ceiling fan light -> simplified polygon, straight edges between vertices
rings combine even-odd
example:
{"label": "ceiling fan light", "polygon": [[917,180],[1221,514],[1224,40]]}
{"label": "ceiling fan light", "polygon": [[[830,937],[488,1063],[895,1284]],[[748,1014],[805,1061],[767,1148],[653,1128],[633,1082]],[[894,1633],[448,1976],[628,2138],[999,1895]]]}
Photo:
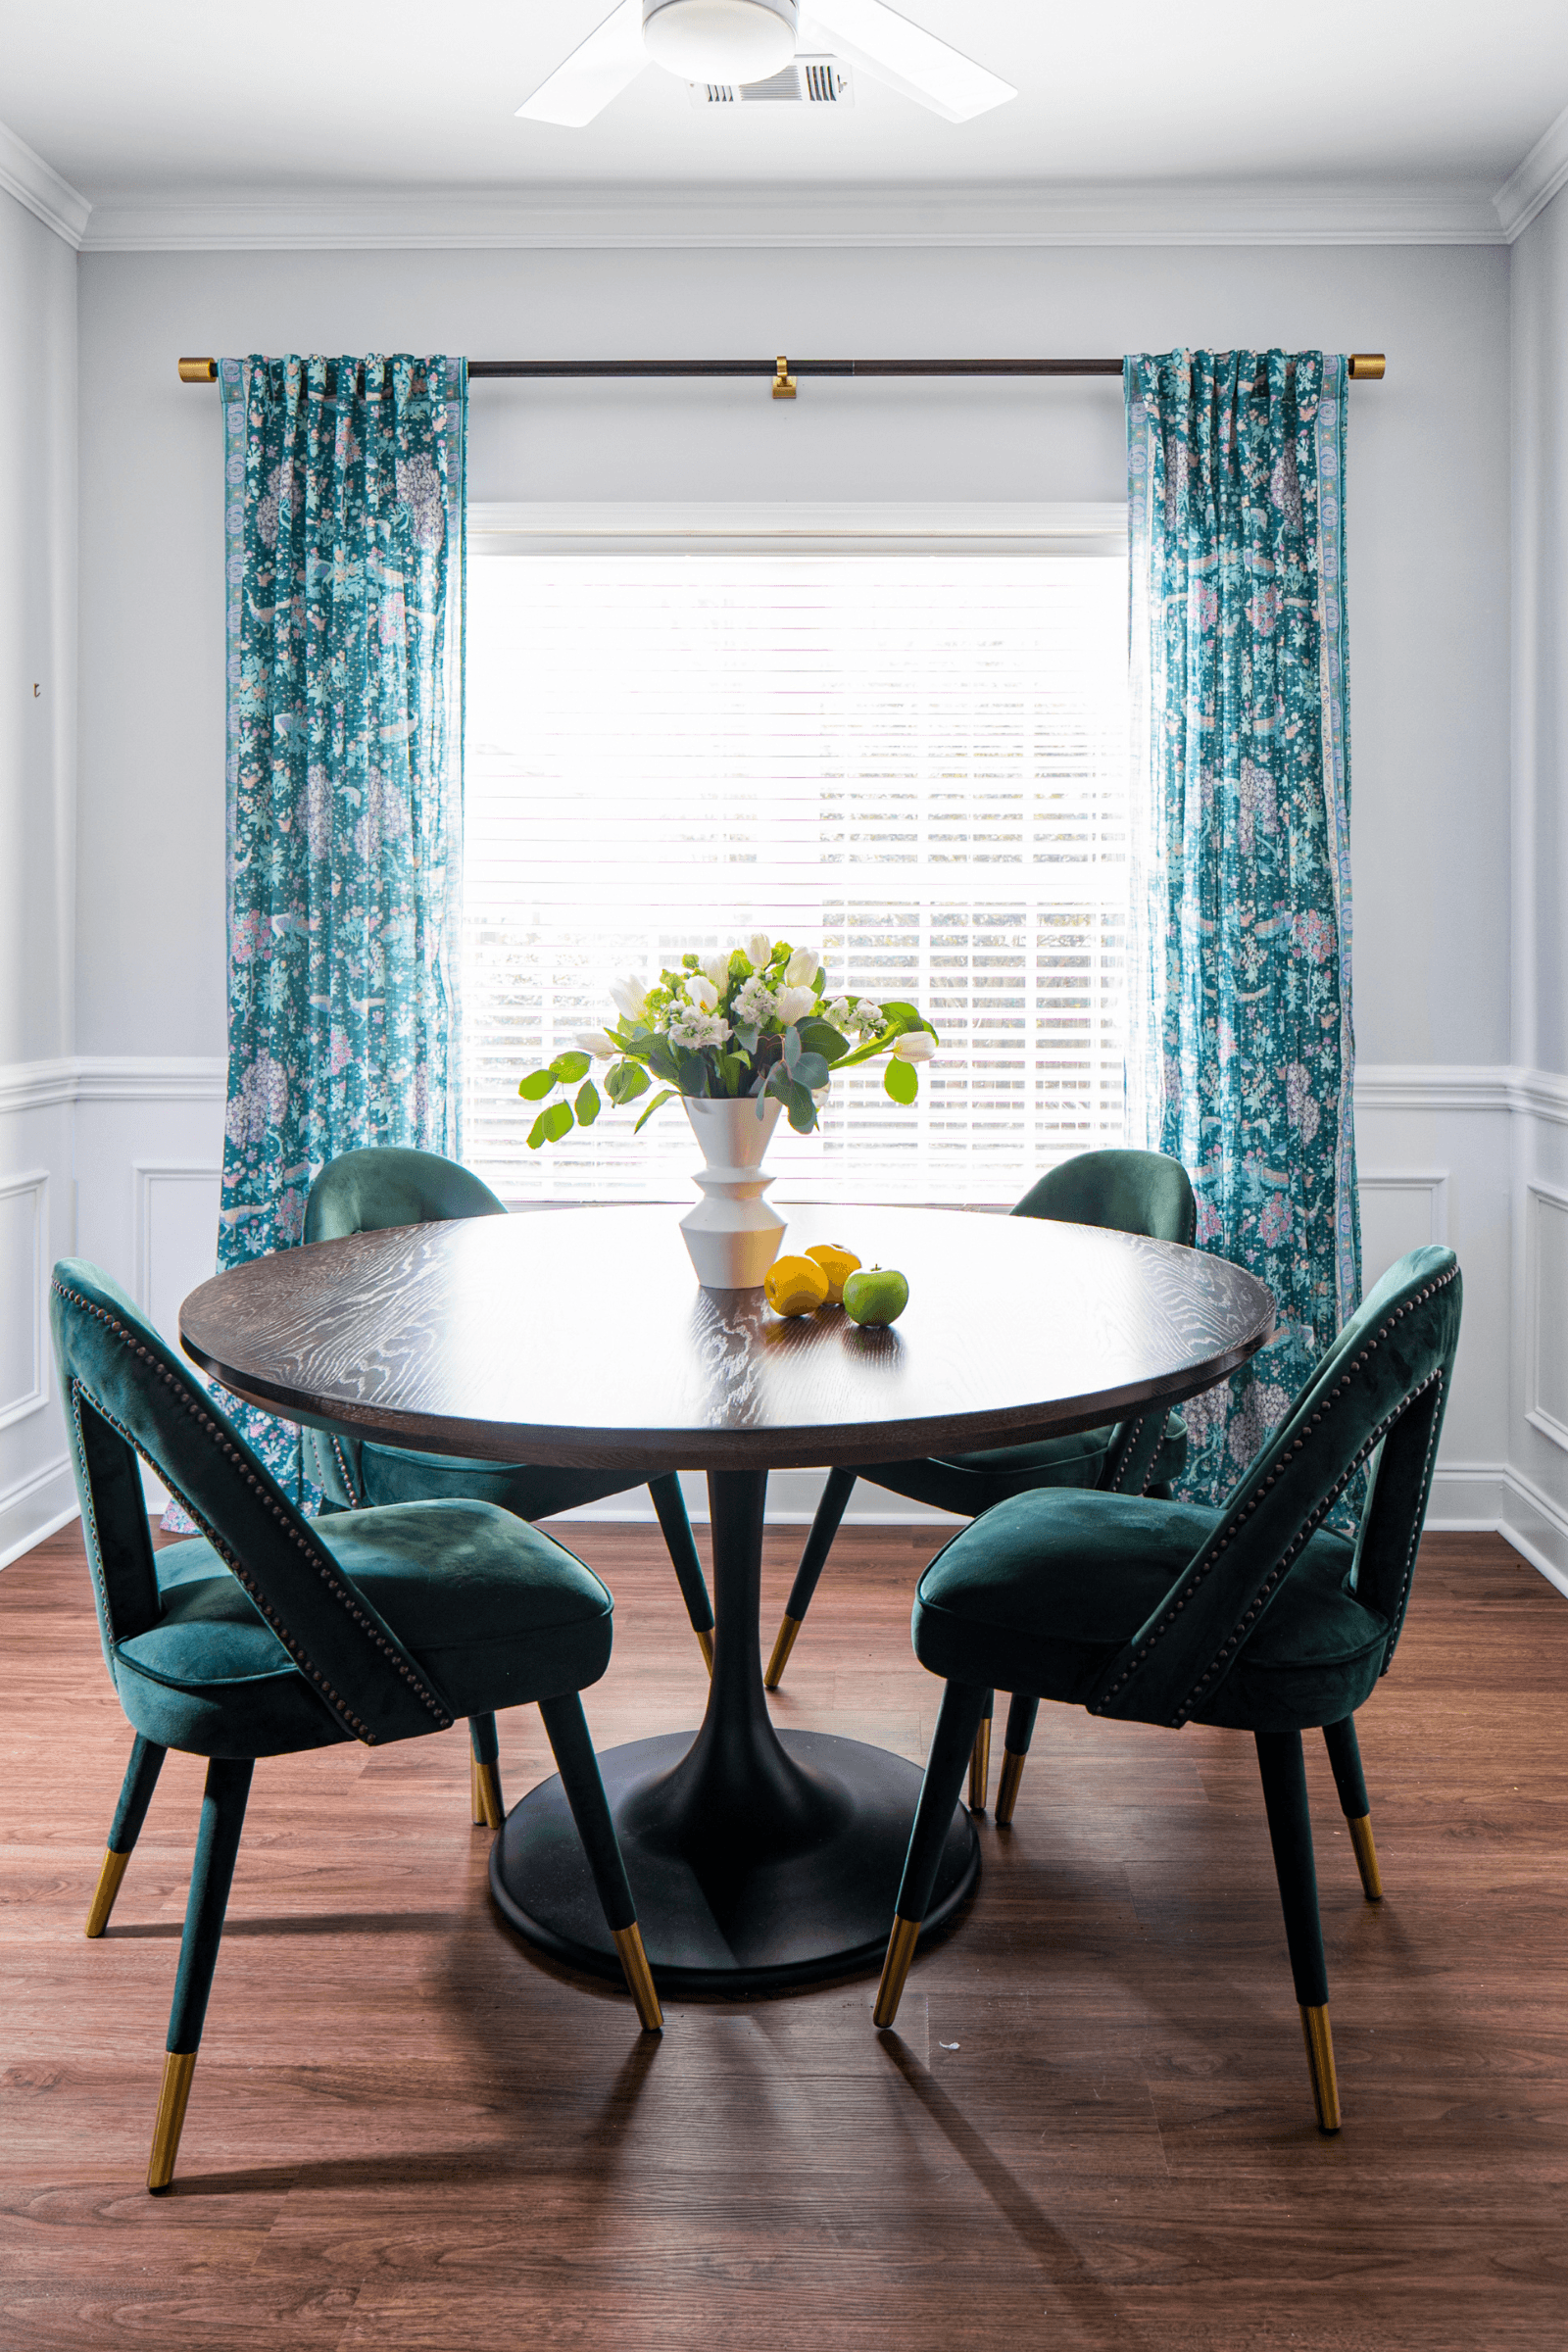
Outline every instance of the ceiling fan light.
{"label": "ceiling fan light", "polygon": [[744,83],[764,79],[790,66],[796,51],[797,0],[644,0],[644,41],[648,56],[664,69],[686,80]]}

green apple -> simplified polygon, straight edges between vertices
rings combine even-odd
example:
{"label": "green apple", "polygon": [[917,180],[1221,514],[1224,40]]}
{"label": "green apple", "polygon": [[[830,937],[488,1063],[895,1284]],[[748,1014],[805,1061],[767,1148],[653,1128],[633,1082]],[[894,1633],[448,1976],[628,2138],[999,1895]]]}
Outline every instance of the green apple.
{"label": "green apple", "polygon": [[908,1302],[909,1289],[906,1278],[900,1271],[873,1266],[851,1274],[844,1284],[843,1306],[850,1318],[858,1325],[880,1327],[893,1324]]}

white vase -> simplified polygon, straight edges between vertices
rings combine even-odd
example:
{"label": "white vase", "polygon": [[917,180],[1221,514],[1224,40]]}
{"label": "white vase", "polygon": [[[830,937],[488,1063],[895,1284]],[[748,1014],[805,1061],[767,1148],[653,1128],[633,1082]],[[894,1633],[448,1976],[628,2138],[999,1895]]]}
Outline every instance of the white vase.
{"label": "white vase", "polygon": [[694,1176],[705,1198],[681,1221],[681,1230],[700,1284],[707,1288],[739,1290],[760,1288],[778,1250],[786,1220],[761,1198],[773,1180],[760,1169],[783,1105],[775,1097],[763,1102],[760,1118],[755,1099],[682,1099],[707,1165]]}

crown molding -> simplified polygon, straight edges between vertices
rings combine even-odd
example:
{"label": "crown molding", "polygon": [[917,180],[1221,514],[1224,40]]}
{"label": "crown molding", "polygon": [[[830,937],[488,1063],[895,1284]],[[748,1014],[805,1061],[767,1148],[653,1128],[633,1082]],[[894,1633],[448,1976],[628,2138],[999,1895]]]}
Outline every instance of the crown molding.
{"label": "crown molding", "polygon": [[0,185],[74,250],[80,250],[93,206],[6,125],[0,122]]}
{"label": "crown molding", "polygon": [[1494,205],[1507,240],[1511,245],[1568,181],[1568,107],[1558,116],[1494,198]]}
{"label": "crown molding", "polygon": [[1417,183],[1048,185],[1037,182],[955,184],[905,183],[542,185],[534,190],[311,191],[236,190],[221,196],[175,192],[107,195],[94,207],[81,243],[86,252],[179,250],[724,248],[1376,245],[1499,244],[1507,241],[1487,182]]}

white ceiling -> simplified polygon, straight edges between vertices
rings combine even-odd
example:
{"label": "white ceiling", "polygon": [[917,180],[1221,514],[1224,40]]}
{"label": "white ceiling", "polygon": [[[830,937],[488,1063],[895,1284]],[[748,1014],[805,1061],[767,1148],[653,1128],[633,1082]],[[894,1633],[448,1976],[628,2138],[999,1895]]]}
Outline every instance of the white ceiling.
{"label": "white ceiling", "polygon": [[1115,8],[1047,0],[904,0],[904,13],[1017,85],[1016,101],[956,127],[858,75],[854,111],[792,107],[694,111],[683,86],[652,68],[590,128],[573,132],[514,120],[517,104],[610,10],[602,0],[268,0],[251,9],[199,0],[0,0],[0,119],[91,202],[211,202],[267,188],[279,196],[438,190],[519,197],[559,187],[771,183],[946,188],[985,182],[1047,188],[1191,182],[1332,187],[1344,183],[1501,185],[1568,105],[1568,9],[1563,0],[1317,0],[1309,7],[1237,6],[1234,0],[1124,0]]}

